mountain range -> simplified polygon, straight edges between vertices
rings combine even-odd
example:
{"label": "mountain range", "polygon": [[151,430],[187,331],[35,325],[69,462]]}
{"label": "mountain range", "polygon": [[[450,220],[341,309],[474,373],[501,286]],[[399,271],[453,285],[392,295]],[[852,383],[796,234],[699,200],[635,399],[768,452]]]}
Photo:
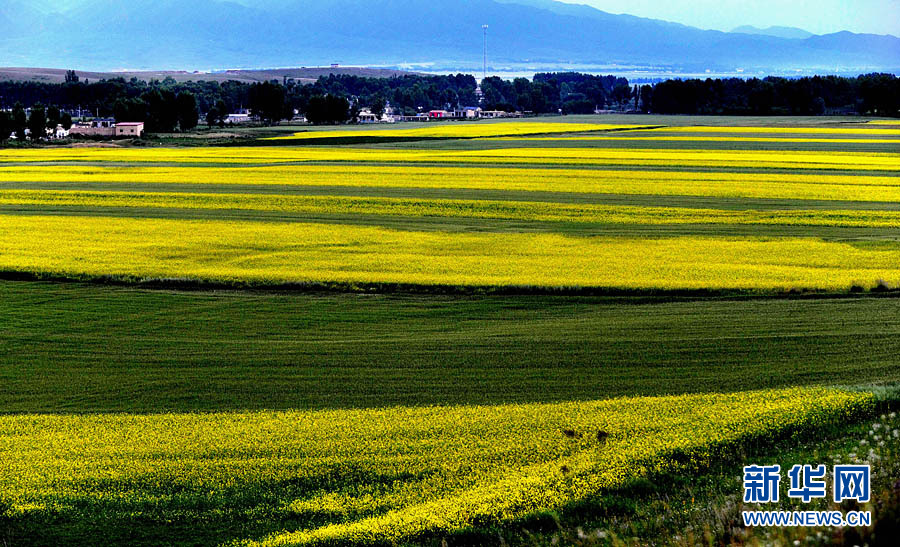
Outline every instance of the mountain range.
{"label": "mountain range", "polygon": [[0,63],[9,66],[49,66],[92,70],[165,69],[205,70],[246,67],[311,66],[334,63],[370,66],[439,66],[449,69],[472,70],[482,66],[482,24],[488,24],[488,53],[491,66],[525,65],[544,69],[573,65],[670,67],[674,72],[695,70],[812,71],[900,71],[900,38],[847,32],[815,36],[798,29],[741,27],[732,32],[710,31],[653,19],[611,14],[587,6],[541,0],[162,0],[3,0],[0,8]]}
{"label": "mountain range", "polygon": [[771,26],[767,28],[760,28],[749,25],[743,25],[732,30],[732,33],[741,33],[755,35],[771,36],[776,37],[790,39],[806,39],[815,35],[810,32],[799,28],[780,26]]}

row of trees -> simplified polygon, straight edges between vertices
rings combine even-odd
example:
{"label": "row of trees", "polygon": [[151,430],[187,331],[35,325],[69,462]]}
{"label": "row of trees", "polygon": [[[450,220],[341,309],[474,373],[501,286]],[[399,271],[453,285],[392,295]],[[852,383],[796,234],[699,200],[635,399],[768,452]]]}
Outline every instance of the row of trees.
{"label": "row of trees", "polygon": [[[665,114],[794,115],[819,115],[829,113],[854,113],[900,117],[900,80],[893,74],[867,74],[852,78],[834,76],[794,78],[678,80],[668,80],[651,85],[631,86],[626,78],[575,73],[537,73],[532,80],[518,78],[511,81],[492,76],[482,81],[483,107],[490,110],[531,111],[537,114],[547,113],[584,114],[603,108],[630,109]],[[366,105],[379,116],[388,100],[399,113],[411,114],[421,110],[477,105],[475,90],[477,83],[473,76],[459,74],[448,76],[425,76],[409,75],[397,78],[368,78],[336,74],[321,78],[313,85],[285,87],[285,99],[289,109],[296,109],[311,119],[318,118],[316,110],[325,96],[344,97],[353,105]]]}
{"label": "row of trees", "polygon": [[[372,78],[349,75],[332,75],[320,77],[314,84],[289,86],[286,98],[292,107],[307,115],[311,99],[325,97],[329,95],[348,99],[351,103],[371,107],[376,114],[378,110],[382,110],[388,101],[397,113],[412,115],[421,110],[441,109],[446,107],[465,106],[473,106],[478,104],[475,93],[477,82],[474,76],[461,74],[433,76],[407,75],[391,78]],[[314,109],[320,102],[316,101],[312,104]]]}
{"label": "row of trees", "polygon": [[[291,119],[297,113],[305,114],[308,120],[315,124],[331,124],[344,123],[357,115],[359,100],[352,103],[341,94],[310,88],[314,86],[281,85],[276,82],[263,82],[252,85],[249,89],[248,100],[251,114],[257,117],[265,124],[276,124],[285,119]],[[209,125],[223,124],[222,114],[223,103],[213,108],[207,118]],[[380,99],[376,97],[369,100],[376,104]],[[385,109],[382,102],[381,110]]]}
{"label": "row of trees", "polygon": [[14,134],[18,140],[26,139],[26,128],[34,138],[43,138],[47,130],[55,130],[59,125],[68,130],[72,125],[72,117],[67,113],[61,112],[59,108],[54,106],[49,109],[40,104],[33,105],[29,116],[21,103],[17,103],[11,111],[0,111],[0,142],[7,140]]}
{"label": "row of trees", "polygon": [[172,119],[160,112],[160,106],[173,110],[173,98],[187,93],[194,96],[198,111],[208,114],[207,120],[217,125],[230,113],[242,108],[249,109],[265,121],[272,122],[292,117],[295,111],[307,115],[311,99],[313,111],[329,95],[347,99],[350,104],[368,106],[389,103],[400,112],[411,114],[420,109],[442,108],[446,105],[476,105],[476,80],[472,75],[435,76],[410,75],[394,78],[368,78],[345,75],[323,76],[313,84],[301,85],[290,79],[255,84],[233,81],[177,82],[171,78],[147,82],[135,79],[126,80],[121,78],[90,82],[69,71],[64,84],[12,81],[0,82],[0,109],[20,101],[24,104],[56,104],[66,109],[82,109],[98,117],[124,116],[130,120],[146,122],[148,131],[165,131],[173,129]]}
{"label": "row of trees", "polygon": [[209,81],[191,82],[177,82],[173,79],[144,81],[133,78],[126,80],[122,78],[89,82],[70,72],[65,83],[59,84],[29,81],[0,81],[0,108],[7,108],[18,101],[27,106],[35,104],[55,104],[67,110],[83,109],[99,117],[113,117],[115,105],[120,101],[143,99],[149,103],[149,95],[156,91],[177,96],[188,92],[194,96],[199,112],[207,112],[221,100],[226,104],[226,110],[235,109],[248,103],[250,85],[240,82],[227,81],[222,83]]}
{"label": "row of trees", "polygon": [[891,74],[868,74],[853,78],[830,76],[793,79],[771,77],[763,79],[744,79],[671,80],[640,88],[638,102],[642,111],[668,114],[779,115],[820,115],[828,113],[856,113],[883,116],[900,116],[900,79]]}
{"label": "row of trees", "polygon": [[566,114],[580,114],[593,113],[596,109],[615,106],[624,107],[632,97],[632,92],[627,79],[613,76],[600,76],[578,73],[538,73],[530,80],[521,77],[508,82],[497,77],[486,78],[482,83],[485,108],[493,110],[522,111],[531,111],[538,114],[562,112]]}
{"label": "row of trees", "polygon": [[[122,121],[140,121],[145,123],[148,130],[159,132],[172,132],[177,127],[184,131],[194,129],[198,124],[199,117],[196,99],[190,91],[176,94],[169,90],[152,90],[137,98],[117,100],[112,110],[116,119]],[[45,129],[53,130],[60,126],[68,131],[73,124],[72,116],[55,105],[46,108],[40,103],[33,104],[29,116],[21,102],[17,102],[11,111],[0,111],[0,141],[6,140],[14,133],[19,140],[25,140],[25,128],[30,129],[31,139],[44,138]]]}
{"label": "row of trees", "polygon": [[[290,107],[304,114],[311,121],[323,120],[327,123],[339,122],[354,116],[353,106],[368,106],[374,114],[381,116],[388,102],[396,113],[410,115],[422,111],[480,105],[489,110],[528,111],[536,113],[589,113],[600,107],[625,104],[634,96],[626,78],[610,76],[597,76],[575,73],[546,73],[536,75],[533,81],[523,78],[507,81],[497,77],[487,78],[481,82],[482,96],[481,102],[476,94],[478,83],[472,75],[424,76],[414,75],[392,78],[369,78],[347,75],[329,75],[308,86],[287,86],[285,98]],[[350,104],[348,116],[341,116],[336,108],[337,98],[346,98]]]}
{"label": "row of trees", "polygon": [[[177,82],[173,79],[145,81],[117,79],[89,83],[70,70],[64,83],[0,82],[0,109],[17,102],[26,105],[58,105],[44,111],[49,121],[60,121],[53,113],[81,108],[99,116],[114,116],[117,120],[144,121],[149,132],[191,131],[199,122],[199,112],[205,112],[207,124],[222,124],[229,113],[244,106],[266,123],[277,123],[299,112],[315,123],[341,123],[353,118],[359,106],[368,106],[379,116],[389,102],[397,113],[410,114],[424,110],[478,105],[476,78],[470,75],[424,76],[412,75],[390,78],[371,78],[347,75],[322,76],[314,84],[302,85],[288,79],[252,84],[237,82]],[[598,108],[635,108],[642,111],[669,114],[789,115],[815,115],[834,112],[900,116],[900,79],[890,74],[870,74],[852,78],[835,77],[742,79],[672,80],[632,88],[626,78],[570,73],[539,73],[531,81],[521,77],[510,81],[491,76],[481,82],[484,109],[568,114],[589,113]],[[0,133],[18,132],[23,124],[19,112],[7,112],[0,116]]]}
{"label": "row of trees", "polygon": [[130,98],[119,98],[113,105],[112,114],[115,119],[121,121],[129,121],[144,122],[148,131],[155,132],[174,132],[177,126],[181,131],[188,131],[194,129],[199,123],[199,113],[196,96],[190,91],[176,92],[168,88],[150,89],[138,97]]}
{"label": "row of trees", "polygon": [[[478,83],[472,75],[457,74],[445,76],[428,76],[408,75],[396,78],[368,78],[346,75],[333,75],[321,78],[311,86],[298,86],[289,90],[287,100],[300,111],[306,113],[310,98],[331,95],[348,98],[352,102],[370,107],[378,115],[388,101],[398,113],[413,114],[422,110],[452,108],[479,105],[479,100],[475,93]],[[482,105],[487,110],[529,111],[537,113],[588,113],[605,106],[622,105],[632,99],[632,92],[627,79],[613,76],[598,76],[576,73],[539,73],[531,80],[520,78],[510,81],[491,76],[480,82],[483,96]]]}

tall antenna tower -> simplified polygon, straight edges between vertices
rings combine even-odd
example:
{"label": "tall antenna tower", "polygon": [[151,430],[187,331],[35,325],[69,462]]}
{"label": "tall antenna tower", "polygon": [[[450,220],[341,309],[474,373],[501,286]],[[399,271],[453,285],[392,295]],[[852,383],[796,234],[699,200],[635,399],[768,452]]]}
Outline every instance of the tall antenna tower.
{"label": "tall antenna tower", "polygon": [[487,52],[487,35],[488,25],[484,24],[482,27],[483,31],[483,80],[486,79]]}

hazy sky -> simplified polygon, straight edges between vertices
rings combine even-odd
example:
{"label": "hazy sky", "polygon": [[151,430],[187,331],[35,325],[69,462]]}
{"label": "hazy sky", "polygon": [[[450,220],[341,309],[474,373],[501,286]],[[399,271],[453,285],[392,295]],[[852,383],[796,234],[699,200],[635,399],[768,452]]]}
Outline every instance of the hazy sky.
{"label": "hazy sky", "polygon": [[759,27],[766,27],[775,25],[799,27],[817,34],[829,33],[843,30],[900,36],[900,0],[561,0],[569,3],[588,4],[610,13],[623,13],[672,21],[707,29],[730,30],[738,26],[747,24]]}

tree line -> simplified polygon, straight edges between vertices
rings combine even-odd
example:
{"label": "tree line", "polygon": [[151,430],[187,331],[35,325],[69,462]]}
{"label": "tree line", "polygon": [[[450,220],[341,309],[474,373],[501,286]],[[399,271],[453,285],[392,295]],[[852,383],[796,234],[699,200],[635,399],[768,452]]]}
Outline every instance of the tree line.
{"label": "tree line", "polygon": [[[631,86],[626,78],[575,73],[539,73],[531,80],[519,77],[511,81],[492,76],[481,81],[481,98],[476,95],[477,82],[474,76],[464,74],[433,76],[411,74],[392,78],[375,78],[347,75],[327,75],[306,86],[288,78],[263,83],[161,80],[115,79],[88,82],[69,70],[64,83],[0,81],[0,140],[12,133],[23,134],[26,127],[71,122],[67,113],[82,110],[96,116],[144,122],[149,132],[188,131],[197,126],[201,111],[209,125],[223,125],[228,114],[244,107],[266,123],[276,123],[300,113],[313,123],[341,123],[352,119],[363,106],[380,116],[389,104],[397,114],[413,114],[424,111],[480,105],[485,110],[529,111],[538,114],[582,114],[605,108],[667,114],[784,115],[819,115],[829,113],[854,113],[900,117],[900,79],[891,74],[867,74],[852,78],[832,76],[795,78],[709,79],[668,80],[650,85]],[[29,106],[36,120],[27,119],[23,104]]]}
{"label": "tree line", "polygon": [[32,107],[29,115],[21,103],[17,103],[11,111],[0,111],[0,143],[14,134],[18,140],[26,140],[26,129],[32,135],[44,136],[47,130],[55,130],[59,125],[68,130],[72,125],[72,119],[71,115],[54,106],[47,108],[38,103]]}
{"label": "tree line", "polygon": [[317,97],[335,96],[347,99],[354,105],[373,108],[374,113],[379,114],[388,102],[397,114],[413,115],[422,110],[453,108],[457,106],[476,106],[478,102],[475,92],[478,84],[474,76],[461,74],[429,76],[412,74],[389,78],[376,78],[334,74],[321,77],[313,84],[302,86],[290,86],[288,96],[292,106],[301,112],[306,113],[311,99]]}
{"label": "tree line", "polygon": [[626,108],[632,97],[632,91],[626,78],[611,76],[600,76],[578,73],[537,73],[533,79],[519,78],[509,81],[494,77],[487,78],[482,83],[485,107],[491,110],[528,111],[538,114],[550,113],[579,114],[593,113],[595,110],[615,107]]}
{"label": "tree line", "polygon": [[872,73],[852,78],[832,76],[818,76],[793,79],[774,77],[745,79],[668,80],[652,86],[643,86],[638,89],[637,100],[641,111],[663,114],[728,115],[792,115],[857,114],[900,117],[900,80],[893,74]]}
{"label": "tree line", "polygon": [[407,75],[393,78],[367,78],[349,75],[333,75],[322,77],[314,84],[293,89],[288,97],[299,111],[306,112],[310,97],[330,95],[349,99],[351,103],[369,107],[379,116],[388,102],[398,114],[410,115],[434,109],[450,109],[480,106],[486,110],[527,111],[537,114],[556,113],[592,113],[595,109],[623,105],[632,98],[632,92],[627,79],[613,76],[599,76],[577,73],[539,73],[531,80],[520,78],[509,81],[496,77],[488,77],[481,82],[482,100],[475,94],[478,83],[474,76],[461,74],[442,76]]}

